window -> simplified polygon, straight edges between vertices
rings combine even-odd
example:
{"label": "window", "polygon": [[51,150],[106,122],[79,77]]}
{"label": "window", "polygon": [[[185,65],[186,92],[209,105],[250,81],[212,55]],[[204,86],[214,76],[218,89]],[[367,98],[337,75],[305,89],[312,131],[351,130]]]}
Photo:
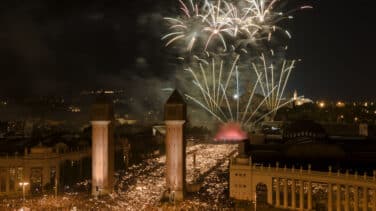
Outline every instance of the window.
{"label": "window", "polygon": [[6,170],[5,168],[1,168],[0,171],[0,192],[5,192],[6,190]]}
{"label": "window", "polygon": [[10,168],[9,171],[9,189],[11,192],[15,191],[15,187],[16,183],[15,185],[16,175],[16,169],[14,168]]}
{"label": "window", "polygon": [[[22,167],[18,167],[17,170],[17,181],[22,182],[24,182],[24,179],[27,179],[25,178],[24,177],[24,168]],[[20,185],[16,185],[18,191],[22,190],[22,187]]]}
{"label": "window", "polygon": [[23,173],[23,167],[18,167],[17,170],[17,177],[18,181],[23,181],[24,180]]}

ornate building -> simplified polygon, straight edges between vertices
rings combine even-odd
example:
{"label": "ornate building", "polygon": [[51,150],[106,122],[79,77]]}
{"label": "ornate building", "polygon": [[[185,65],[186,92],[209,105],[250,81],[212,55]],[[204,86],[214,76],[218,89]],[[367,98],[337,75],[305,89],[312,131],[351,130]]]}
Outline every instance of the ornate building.
{"label": "ornate building", "polygon": [[313,101],[312,100],[308,98],[304,98],[304,96],[298,96],[298,94],[296,90],[294,92],[293,98],[293,102],[295,106],[299,106],[309,103],[313,103]]}
{"label": "ornate building", "polygon": [[331,211],[336,210],[371,210],[376,211],[376,170],[371,177],[366,174],[362,175],[355,174],[351,175],[346,170],[346,173],[336,172],[332,172],[331,167],[325,172],[312,171],[310,166],[305,170],[301,167],[300,169],[290,168],[280,168],[277,162],[276,167],[266,166],[256,166],[249,158],[238,157],[231,160],[230,167],[230,197],[237,200],[255,201],[259,204],[281,208],[295,210],[306,210],[319,209]]}
{"label": "ornate building", "polygon": [[30,153],[26,148],[24,155],[18,155],[10,156],[8,155],[0,157],[0,196],[15,196],[23,194],[23,190],[26,195],[31,194],[41,194],[46,191],[52,189],[58,192],[60,179],[60,167],[63,162],[68,161],[75,161],[80,162],[85,157],[89,157],[91,152],[89,149],[77,151],[64,151],[58,148],[62,144],[56,144],[55,147],[48,147],[40,145],[30,148]]}

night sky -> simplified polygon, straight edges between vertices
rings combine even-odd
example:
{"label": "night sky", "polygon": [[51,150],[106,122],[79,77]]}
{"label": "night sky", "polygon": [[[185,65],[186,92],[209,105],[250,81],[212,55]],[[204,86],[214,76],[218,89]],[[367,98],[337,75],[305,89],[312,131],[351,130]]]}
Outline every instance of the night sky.
{"label": "night sky", "polygon": [[[0,4],[0,97],[19,97],[43,95],[55,95],[77,93],[84,89],[123,88],[137,93],[140,88],[151,89],[174,86],[174,71],[178,68],[174,63],[174,55],[166,51],[160,38],[165,29],[162,19],[164,15],[173,14],[177,6],[177,0],[139,0],[135,1],[123,0],[66,0],[62,1],[50,0],[32,0],[26,1],[2,0]],[[285,24],[294,36],[289,42],[288,57],[302,59],[295,70],[289,85],[290,90],[297,89],[299,93],[314,99],[348,100],[357,99],[375,99],[375,84],[376,72],[374,66],[376,45],[374,23],[374,10],[370,0],[347,1],[333,0],[310,1],[315,9],[297,12],[294,19]],[[293,2],[300,6],[299,0]]]}

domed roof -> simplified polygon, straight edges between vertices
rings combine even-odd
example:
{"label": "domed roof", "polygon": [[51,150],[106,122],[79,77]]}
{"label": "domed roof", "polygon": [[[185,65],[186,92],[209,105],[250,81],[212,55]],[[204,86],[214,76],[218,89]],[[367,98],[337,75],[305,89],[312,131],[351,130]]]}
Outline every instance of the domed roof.
{"label": "domed roof", "polygon": [[296,121],[291,123],[285,126],[283,133],[283,137],[286,138],[306,137],[319,138],[324,138],[328,135],[327,134],[324,128],[319,124],[311,120],[298,120]]}
{"label": "domed roof", "polygon": [[292,145],[286,149],[285,154],[287,157],[294,158],[308,158],[312,159],[325,158],[344,158],[346,154],[342,148],[340,146],[327,144],[317,143],[309,143],[305,144],[300,144]]}

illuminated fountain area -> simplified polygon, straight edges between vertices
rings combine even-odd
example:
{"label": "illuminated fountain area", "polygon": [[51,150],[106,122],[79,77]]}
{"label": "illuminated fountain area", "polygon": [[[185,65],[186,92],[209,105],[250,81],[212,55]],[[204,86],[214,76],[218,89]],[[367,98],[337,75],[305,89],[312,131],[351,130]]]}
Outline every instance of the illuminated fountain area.
{"label": "illuminated fountain area", "polygon": [[244,140],[248,138],[247,135],[247,133],[242,129],[240,124],[235,122],[227,122],[229,123],[222,124],[219,129],[214,139],[215,141],[224,142],[239,142]]}

